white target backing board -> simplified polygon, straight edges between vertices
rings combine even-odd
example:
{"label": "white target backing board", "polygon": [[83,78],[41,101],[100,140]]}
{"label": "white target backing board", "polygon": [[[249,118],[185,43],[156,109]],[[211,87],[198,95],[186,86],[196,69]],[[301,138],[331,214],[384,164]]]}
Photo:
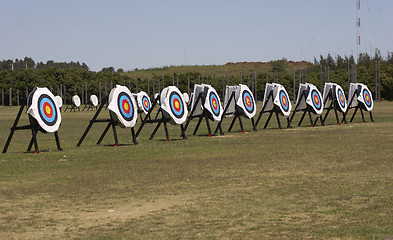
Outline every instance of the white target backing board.
{"label": "white target backing board", "polygon": [[189,93],[183,93],[183,97],[185,102],[187,103],[185,104],[189,104],[190,100],[190,98],[188,94]]}
{"label": "white target backing board", "polygon": [[199,94],[203,93],[205,85],[206,86],[208,85],[204,84],[195,84],[194,87],[193,94],[193,98],[191,102],[191,109],[194,109],[195,104],[198,104],[197,105],[193,113],[193,117],[194,116],[201,114],[202,106],[202,102],[200,101],[197,103],[197,99],[199,95]]}
{"label": "white target backing board", "polygon": [[281,114],[287,117],[289,116],[292,109],[291,101],[290,100],[288,94],[286,90],[282,85],[275,83],[273,85],[274,89],[273,90],[274,104],[280,108]]}
{"label": "white target backing board", "polygon": [[[158,96],[159,98],[159,93],[155,93],[154,96],[154,101]],[[160,100],[158,98],[157,104],[160,104]]]}
{"label": "white target backing board", "polygon": [[93,94],[93,95],[90,96],[90,101],[92,105],[96,107],[97,105],[98,107],[98,97],[97,96]]}
{"label": "white target backing board", "polygon": [[37,88],[29,94],[27,108],[27,113],[33,117],[37,122],[42,129],[47,132],[55,132],[58,130],[61,123],[61,116],[59,108],[55,102],[55,98],[48,88]]}
{"label": "white target backing board", "polygon": [[112,89],[109,95],[108,104],[108,108],[113,119],[120,121],[119,122],[121,127],[133,127],[137,120],[137,105],[135,99],[132,95],[130,91],[126,86],[116,85],[116,87]]}
{"label": "white target backing board", "polygon": [[138,108],[144,112],[146,114],[147,114],[151,107],[151,101],[149,97],[146,92],[142,91],[140,91],[137,95],[137,100]]}
{"label": "white target backing board", "polygon": [[222,108],[220,99],[215,89],[209,85],[207,86],[205,86],[206,96],[205,95],[204,107],[206,110],[210,112],[214,120],[218,122],[221,121],[222,114],[223,112],[223,108]]}
{"label": "white target backing board", "polygon": [[54,99],[56,106],[59,106],[57,107],[61,108],[63,104],[62,98],[59,96],[55,96]]}
{"label": "white target backing board", "polygon": [[333,85],[334,87],[335,83],[325,83],[323,93],[323,102],[326,103],[327,103],[328,94],[331,89],[333,92]]}
{"label": "white target backing board", "polygon": [[[266,83],[265,88],[264,95],[263,104],[262,108],[267,109],[271,110],[270,109],[272,108],[273,100],[270,98],[268,98],[268,95],[273,91],[274,87],[275,86],[271,83]],[[274,100],[274,95],[273,98]]]}
{"label": "white target backing board", "polygon": [[237,85],[233,86],[226,86],[224,101],[224,106],[228,107],[227,108],[227,111],[225,117],[230,118],[228,117],[233,117],[235,110],[236,106],[235,102],[232,101],[229,103],[229,106],[227,106],[230,98],[233,92],[235,92],[235,100],[236,102],[236,95],[237,89],[240,87]]}
{"label": "white target backing board", "polygon": [[357,83],[358,95],[357,100],[362,103],[367,111],[372,111],[373,107],[373,100],[371,92],[366,85],[361,83]]}
{"label": "white target backing board", "polygon": [[308,94],[306,98],[306,103],[312,108],[314,113],[318,115],[321,115],[323,111],[323,102],[321,93],[319,91],[315,85],[308,83],[306,83],[307,87],[308,87],[307,92]]}
{"label": "white target backing board", "polygon": [[[355,93],[355,91],[356,91],[358,87],[357,83],[350,83],[350,85],[348,97],[349,101],[350,101]],[[358,102],[357,103],[357,98],[353,98],[353,99],[349,106],[347,107],[353,107],[357,106]]]}
{"label": "white target backing board", "polygon": [[173,124],[181,124],[185,122],[187,118],[188,112],[187,106],[183,98],[183,94],[180,91],[176,86],[168,86],[162,90],[160,97],[160,106],[163,111],[164,115],[165,118],[170,119],[170,123]]}
{"label": "white target backing board", "polygon": [[305,93],[306,91],[306,99],[307,97],[307,92],[308,86],[305,84],[301,83],[300,85],[299,83],[299,88],[297,97],[296,102],[296,106],[297,104],[299,109],[304,109],[306,107],[306,103],[304,98],[301,98],[301,97],[304,91]]}
{"label": "white target backing board", "polygon": [[74,95],[72,98],[72,100],[73,104],[77,107],[80,107],[81,103],[81,101],[78,95]]}

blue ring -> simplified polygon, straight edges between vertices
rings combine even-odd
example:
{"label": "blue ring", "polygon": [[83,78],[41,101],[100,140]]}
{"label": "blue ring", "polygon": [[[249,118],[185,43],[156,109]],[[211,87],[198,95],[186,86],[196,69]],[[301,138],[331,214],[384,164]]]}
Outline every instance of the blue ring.
{"label": "blue ring", "polygon": [[[289,102],[287,94],[282,90],[280,91],[280,95],[279,97],[280,103],[284,111],[287,112],[289,108]],[[287,105],[286,108],[282,101],[282,96],[284,96],[287,102]]]}
{"label": "blue ring", "polygon": [[[342,93],[341,89],[338,89],[338,101],[340,105],[344,108],[345,106],[345,96],[343,92]],[[340,99],[341,94],[343,97],[343,102],[341,102],[341,97]]]}
{"label": "blue ring", "polygon": [[[211,92],[210,95],[209,100],[210,106],[214,115],[217,116],[220,114],[220,103],[218,99],[218,98],[214,92]],[[215,99],[217,104],[217,110],[214,109],[213,104],[213,99]]]}
{"label": "blue ring", "polygon": [[[254,110],[254,104],[253,99],[250,93],[246,90],[243,92],[243,98],[242,96],[243,104],[244,105],[246,110],[250,113],[252,113]],[[246,101],[246,97],[248,96],[251,102],[251,106],[249,107],[247,106]]]}
{"label": "blue ring", "polygon": [[[128,121],[132,120],[133,116],[133,106],[130,98],[124,93],[120,93],[119,95],[118,102],[119,109],[121,114],[124,119]],[[125,100],[129,103],[130,111],[128,114],[124,111],[122,104],[122,101]]]}
{"label": "blue ring", "polygon": [[[368,106],[366,107],[371,107],[371,101],[372,101],[369,91],[367,89],[363,89],[363,95],[364,103]],[[369,102],[366,101],[366,93],[369,97]]]}
{"label": "blue ring", "polygon": [[[143,96],[142,99],[142,105],[145,111],[149,111],[151,106],[150,107],[150,102],[148,98],[145,96]],[[148,103],[148,108],[145,107],[145,106],[144,102],[145,98]]]}
{"label": "blue ring", "polygon": [[[316,91],[317,90],[313,90],[311,93],[311,96],[314,107],[318,110],[322,109],[321,108],[321,99],[319,95]],[[315,100],[314,102],[314,96],[316,95],[319,101],[319,104],[316,104]]]}
{"label": "blue ring", "polygon": [[[55,121],[56,117],[56,110],[54,105],[50,99],[46,97],[45,97],[41,99],[39,105],[40,103],[39,111],[41,112],[41,116],[47,123],[51,123]],[[52,109],[51,109],[53,113],[51,118],[48,118],[45,113],[43,107],[44,103],[46,103],[46,101],[50,105]]]}
{"label": "blue ring", "polygon": [[[183,104],[181,97],[175,92],[171,92],[173,93],[170,96],[170,107],[172,112],[176,117],[180,118],[184,115],[184,111]],[[173,105],[173,100],[176,99],[178,100],[180,104],[180,108],[179,111],[176,111],[175,107]]]}

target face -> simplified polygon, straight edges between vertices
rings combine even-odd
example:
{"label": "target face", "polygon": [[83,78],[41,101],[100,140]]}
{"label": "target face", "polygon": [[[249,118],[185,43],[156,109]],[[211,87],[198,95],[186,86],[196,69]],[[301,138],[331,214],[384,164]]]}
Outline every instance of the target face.
{"label": "target face", "polygon": [[243,105],[244,105],[247,112],[252,113],[253,113],[255,105],[254,107],[254,104],[253,99],[250,92],[248,90],[244,90],[242,96]]}
{"label": "target face", "polygon": [[220,114],[220,105],[219,100],[217,96],[214,92],[210,92],[209,96],[209,100],[210,106],[212,110],[212,112],[215,116],[219,116]]}
{"label": "target face", "polygon": [[314,106],[316,110],[321,110],[322,106],[322,102],[319,94],[314,88],[311,92],[311,97],[313,105]]}
{"label": "target face", "polygon": [[181,97],[180,96],[177,92],[173,91],[170,95],[169,100],[171,112],[173,113],[176,118],[181,118],[184,114],[184,104]]}
{"label": "target face", "polygon": [[144,110],[144,111],[148,112],[149,111],[151,106],[150,107],[150,102],[148,98],[145,96],[143,96],[142,99],[142,106]]}
{"label": "target face", "polygon": [[371,96],[368,90],[364,88],[363,91],[363,97],[365,105],[369,108],[373,107],[372,106],[372,101]]}
{"label": "target face", "polygon": [[125,92],[121,92],[118,96],[118,103],[119,111],[122,117],[127,121],[131,121],[133,118],[134,111],[130,96],[126,93]]}
{"label": "target face", "polygon": [[338,91],[338,101],[341,107],[344,108],[345,108],[345,98],[344,94],[340,88]]}
{"label": "target face", "polygon": [[288,112],[289,108],[289,99],[285,91],[281,90],[280,89],[279,96],[280,104],[282,108],[285,112]]}
{"label": "target face", "polygon": [[35,119],[36,124],[38,124],[40,128],[44,132],[55,132],[58,130],[61,123],[61,116],[59,107],[55,101],[55,96],[46,88],[40,88],[38,87],[29,94],[28,101],[28,108],[27,113]]}
{"label": "target face", "polygon": [[39,115],[41,119],[45,124],[49,126],[53,126],[57,121],[57,111],[55,105],[55,104],[52,98],[46,94],[42,94],[39,98],[37,103],[38,105]]}

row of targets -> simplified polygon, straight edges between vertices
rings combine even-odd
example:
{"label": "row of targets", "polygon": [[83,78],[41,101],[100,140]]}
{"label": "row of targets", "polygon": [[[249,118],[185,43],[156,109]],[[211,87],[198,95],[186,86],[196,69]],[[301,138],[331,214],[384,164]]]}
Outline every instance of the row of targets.
{"label": "row of targets", "polygon": [[[210,137],[219,131],[223,135],[222,124],[224,118],[233,118],[227,132],[232,130],[234,123],[238,120],[241,132],[244,132],[242,117],[251,120],[253,130],[257,130],[257,126],[263,114],[269,113],[264,127],[265,129],[274,113],[281,130],[280,116],[285,117],[289,128],[296,112],[304,112],[298,124],[299,127],[307,113],[310,119],[310,125],[314,127],[319,119],[323,126],[329,113],[333,109],[338,124],[340,124],[339,113],[343,114],[341,122],[346,122],[346,115],[350,109],[355,109],[350,121],[352,122],[357,111],[361,112],[363,122],[365,122],[363,111],[369,112],[372,121],[373,102],[371,93],[366,85],[359,83],[351,83],[349,91],[349,101],[347,101],[343,89],[336,83],[326,83],[322,95],[314,85],[309,83],[300,84],[295,106],[293,110],[287,91],[281,84],[267,82],[262,107],[256,122],[254,120],[257,108],[253,95],[248,86],[242,84],[226,87],[223,105],[214,87],[207,84],[196,84],[190,97],[174,86],[169,86],[163,89],[160,94],[155,94],[153,103],[144,91],[134,94],[125,86],[117,85],[111,90],[109,95],[102,101],[76,146],[81,145],[94,123],[108,123],[97,142],[99,145],[111,127],[112,129],[116,146],[118,146],[116,127],[131,128],[132,143],[137,144],[137,138],[146,124],[157,124],[149,138],[153,138],[160,126],[164,126],[167,142],[169,138],[167,124],[180,125],[181,137],[186,138],[186,134],[190,121],[197,118],[198,122],[192,135],[195,135],[201,123],[205,120]],[[30,130],[33,135],[26,151],[30,151],[33,145],[38,153],[37,132],[54,133],[58,150],[61,150],[58,133],[61,122],[61,98],[52,94],[47,88],[35,88],[30,94],[26,102],[20,108],[3,151],[4,154],[7,150],[15,130]],[[19,120],[26,105],[29,120],[29,124],[24,126],[18,126]],[[98,118],[105,105],[109,111],[107,118]],[[92,95],[91,102],[93,106],[98,107],[98,99]],[[139,115],[141,123],[136,133],[134,129]],[[80,97],[73,99],[74,106],[80,106]],[[211,128],[212,121],[216,127],[214,133]],[[156,109],[156,116],[152,118],[152,112]],[[323,110],[327,110],[325,115],[322,119]],[[312,115],[317,116],[313,121]]]}

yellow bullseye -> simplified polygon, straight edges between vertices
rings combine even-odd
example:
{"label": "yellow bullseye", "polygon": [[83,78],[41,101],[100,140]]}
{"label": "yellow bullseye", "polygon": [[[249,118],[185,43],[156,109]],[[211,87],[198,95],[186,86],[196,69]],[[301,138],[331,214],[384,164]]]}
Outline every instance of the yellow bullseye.
{"label": "yellow bullseye", "polygon": [[124,104],[124,108],[127,112],[129,108],[129,105],[126,103]]}
{"label": "yellow bullseye", "polygon": [[48,106],[45,107],[45,112],[49,115],[51,112],[51,108]]}
{"label": "yellow bullseye", "polygon": [[369,99],[369,95],[366,95],[366,101],[369,102],[370,98]]}
{"label": "yellow bullseye", "polygon": [[246,100],[246,104],[249,105],[251,105],[251,103],[250,99],[247,98]]}
{"label": "yellow bullseye", "polygon": [[178,101],[175,102],[175,107],[176,109],[180,107],[180,105]]}

